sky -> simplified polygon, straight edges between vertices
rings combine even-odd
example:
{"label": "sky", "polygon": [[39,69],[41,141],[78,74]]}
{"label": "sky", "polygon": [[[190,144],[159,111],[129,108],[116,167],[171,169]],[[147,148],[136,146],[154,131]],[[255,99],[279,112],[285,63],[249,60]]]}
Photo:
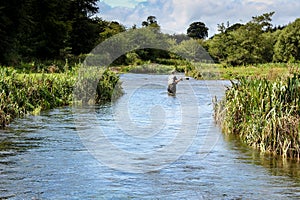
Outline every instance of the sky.
{"label": "sky", "polygon": [[99,12],[98,16],[105,20],[116,21],[124,25],[125,27],[130,28],[134,25],[141,27],[142,22],[147,20],[147,16],[155,16],[158,23],[161,27],[162,32],[182,34],[180,33],[185,33],[191,23],[196,22],[203,22],[208,28],[209,37],[217,33],[217,25],[222,23],[227,24],[228,21],[231,25],[237,23],[248,23],[252,18],[252,16],[257,16],[274,11],[275,13],[272,18],[272,24],[275,26],[282,25],[286,25],[300,18],[300,0],[212,0],[214,1],[208,0],[101,0],[98,2]]}

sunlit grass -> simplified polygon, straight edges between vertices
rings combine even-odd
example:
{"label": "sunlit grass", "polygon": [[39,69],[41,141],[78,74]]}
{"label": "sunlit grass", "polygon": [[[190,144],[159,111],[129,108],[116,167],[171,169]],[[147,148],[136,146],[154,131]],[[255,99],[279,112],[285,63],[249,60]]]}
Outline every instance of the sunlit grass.
{"label": "sunlit grass", "polygon": [[278,78],[278,77],[285,78],[291,74],[296,73],[300,71],[300,64],[273,63],[262,64],[245,66],[233,67],[227,67],[220,64],[208,63],[193,63],[191,68],[187,71],[188,75],[197,79],[204,79],[227,80],[231,80],[238,79],[242,77],[261,78],[265,78],[269,80],[274,80]]}
{"label": "sunlit grass", "polygon": [[226,91],[226,95],[224,99],[220,101],[215,101],[215,118],[222,128],[223,132],[226,134],[238,135],[239,138],[248,145],[256,148],[263,152],[269,152],[287,157],[291,157],[300,158],[300,74],[296,74],[285,79],[277,79],[276,81],[264,79],[253,79],[242,78],[237,82],[232,82],[232,86]]}
{"label": "sunlit grass", "polygon": [[[27,115],[38,115],[43,110],[51,109],[57,107],[69,105],[73,103],[74,99],[74,87],[76,83],[80,82],[77,71],[69,71],[62,73],[19,73],[12,68],[1,67],[0,70],[0,127],[5,127],[14,119],[18,117],[23,117]],[[84,95],[89,92],[88,87],[93,80],[96,84],[93,90],[94,94],[93,99],[93,103],[100,103],[103,101],[109,101],[112,97],[113,94],[121,95],[121,87],[118,85],[119,77],[114,73],[108,70],[104,72],[99,80],[99,75],[88,74],[77,88],[77,92]],[[84,103],[86,103],[82,96],[76,96],[78,101],[80,100]]]}

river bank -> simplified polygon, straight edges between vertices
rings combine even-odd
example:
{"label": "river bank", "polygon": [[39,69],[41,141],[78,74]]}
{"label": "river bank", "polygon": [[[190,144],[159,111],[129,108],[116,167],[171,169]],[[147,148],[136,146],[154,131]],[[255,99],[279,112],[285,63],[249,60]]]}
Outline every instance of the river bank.
{"label": "river bank", "polygon": [[127,72],[136,73],[165,74],[169,73],[174,69],[198,80],[234,80],[242,77],[251,78],[257,78],[261,79],[264,78],[270,80],[275,80],[278,78],[282,78],[287,77],[294,73],[298,73],[300,70],[300,64],[294,63],[271,63],[251,65],[234,67],[230,66],[225,66],[221,64],[211,63],[204,63],[196,62],[198,63],[180,62],[178,60],[178,64],[174,64],[168,65],[153,63],[145,63],[140,65],[118,66],[112,66],[111,69],[118,73],[129,73]]}
{"label": "river bank", "polygon": [[248,145],[257,149],[263,152],[271,153],[275,155],[279,155],[285,158],[293,158],[300,159],[300,83],[300,74],[296,74],[285,79],[274,81],[263,79],[249,79],[243,78],[236,82],[232,82],[232,86],[228,88],[223,99],[219,101],[214,101],[215,119],[222,129],[225,134],[237,136],[242,141]]}
{"label": "river bank", "polygon": [[277,63],[271,63],[251,65],[234,67],[230,66],[225,66],[221,64],[215,64],[213,63],[209,64],[197,63],[188,69],[191,69],[187,71],[188,75],[197,79],[204,80],[210,79],[217,80],[235,80],[243,77],[248,78],[262,79],[275,80],[278,78],[284,78],[290,76],[291,74],[299,72],[300,66],[299,64]]}
{"label": "river bank", "polygon": [[[85,92],[92,91],[96,88],[89,88],[85,81],[78,85],[78,71],[74,70],[61,73],[32,73],[26,74],[18,72],[12,68],[1,68],[1,93],[0,98],[1,102],[0,127],[5,127],[14,119],[18,117],[23,117],[27,115],[38,115],[40,111],[71,104],[74,99],[74,86],[76,87],[79,99],[84,100],[80,103],[96,103],[110,101],[113,95],[117,92],[117,96],[121,95],[121,86],[117,85],[119,81],[119,74],[122,73],[135,72],[133,73],[167,74],[174,68],[197,79],[240,79],[242,84],[237,84],[233,83],[233,87],[227,91],[225,99],[215,103],[215,114],[216,120],[222,128],[225,134],[232,133],[240,136],[242,141],[264,152],[271,152],[284,156],[299,157],[299,151],[300,144],[297,133],[299,132],[299,104],[295,103],[298,97],[299,87],[299,81],[295,74],[294,78],[289,77],[293,73],[297,74],[298,66],[286,64],[250,66],[246,67],[226,68],[213,64],[206,63],[192,66],[188,65],[176,66],[169,66],[154,64],[147,64],[139,66],[121,67],[113,67],[103,73],[102,77],[97,84],[97,95],[95,99],[87,98]],[[100,76],[96,73],[85,72],[89,81],[95,80]],[[287,82],[283,82],[287,76]]]}
{"label": "river bank", "polygon": [[[38,116],[31,116],[21,119],[17,119],[5,130],[0,130],[0,138],[5,138],[7,146],[0,149],[0,198],[7,199],[146,199],[221,199],[300,199],[300,168],[298,163],[289,161],[282,161],[273,157],[261,154],[241,144],[221,133],[214,123],[211,99],[213,95],[224,96],[224,87],[228,81],[211,81],[197,80],[182,81],[178,87],[178,94],[176,98],[168,96],[165,89],[166,75],[130,74],[123,74],[120,78],[123,83],[124,95],[113,104],[95,105],[92,112],[85,107],[79,108],[78,113],[85,113],[78,129],[75,124],[76,116],[72,107],[67,106],[44,111]],[[197,133],[190,146],[173,162],[163,168],[144,173],[131,173],[126,171],[123,164],[135,166],[157,167],[158,162],[151,162],[154,157],[159,160],[169,160],[169,153],[159,158],[156,153],[167,147],[174,153],[185,144],[180,140],[174,145],[174,132],[191,131],[190,126],[182,124],[182,119],[176,115],[181,113],[181,108],[193,107],[197,111],[197,107],[191,99],[194,94],[198,100],[200,117],[194,119],[197,123]],[[111,160],[110,164],[118,163],[121,159],[118,153],[108,153],[118,149],[135,155],[139,159],[123,158],[128,161],[120,165],[121,170],[115,170],[116,165],[108,165],[102,160],[95,159],[91,152],[83,143],[82,138],[78,135],[78,131],[92,132],[96,130],[99,136],[99,127],[111,143],[106,143],[109,148],[98,148],[108,156]],[[149,127],[155,118],[151,118],[155,113],[150,111],[160,111],[166,115],[159,115],[164,121],[156,126],[150,126],[156,132],[150,137],[137,137],[149,132]],[[131,113],[131,122],[143,128],[136,128],[124,123],[124,113]],[[185,88],[191,86],[196,89],[195,94],[186,92]],[[186,117],[198,117],[188,112]],[[103,140],[99,140],[99,145],[104,145]],[[185,136],[181,139],[188,140]]]}
{"label": "river bank", "polygon": [[[74,99],[73,90],[76,83],[78,83],[78,69],[73,70],[60,73],[48,73],[44,72],[38,73],[23,73],[9,67],[0,67],[0,128],[4,128],[5,126],[9,125],[12,120],[29,115],[38,115],[41,111],[51,109],[62,106],[71,105]],[[101,75],[101,79],[97,82],[97,92],[94,101],[96,103],[110,100],[115,89],[121,90],[121,88],[116,86],[119,79],[118,75],[106,69],[102,74],[91,74],[86,77],[89,81],[97,81]],[[78,86],[76,90],[84,94],[86,91],[86,85],[82,84],[80,89]],[[76,99],[77,103],[80,99]]]}

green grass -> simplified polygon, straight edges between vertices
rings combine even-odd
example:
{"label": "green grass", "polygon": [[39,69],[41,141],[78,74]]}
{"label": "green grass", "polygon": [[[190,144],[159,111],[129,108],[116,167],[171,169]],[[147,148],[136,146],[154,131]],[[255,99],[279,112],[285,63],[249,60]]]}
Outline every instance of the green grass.
{"label": "green grass", "polygon": [[135,65],[112,67],[110,68],[114,71],[116,71],[120,73],[131,73],[150,74],[167,74],[171,72],[176,67],[173,65],[166,65],[150,63],[145,63],[147,64],[139,65]]}
{"label": "green grass", "polygon": [[[18,117],[23,117],[27,115],[38,115],[40,111],[68,105],[72,104],[75,100],[76,102],[81,101],[81,104],[85,104],[91,102],[96,103],[100,103],[111,100],[114,93],[116,99],[117,97],[122,94],[121,88],[119,84],[119,76],[108,70],[101,72],[96,72],[96,74],[87,74],[87,77],[82,77],[85,79],[80,81],[78,77],[78,70],[70,71],[63,73],[50,73],[52,74],[44,73],[19,73],[12,68],[1,67],[0,70],[0,128],[7,126],[12,120]],[[93,96],[89,99],[84,98],[89,91],[88,87],[93,90]],[[82,87],[77,87],[77,92],[81,95],[74,95],[74,88],[77,83]],[[95,82],[96,86],[90,86],[90,82]],[[101,76],[99,81],[100,74]]]}
{"label": "green grass", "polygon": [[65,74],[18,74],[15,70],[6,68],[1,68],[0,71],[0,127],[3,127],[9,124],[14,118],[18,117],[22,117],[28,114],[39,114],[39,111],[53,108],[59,106],[67,105],[71,100],[72,88],[74,84],[75,78],[72,78]]}
{"label": "green grass", "polygon": [[237,82],[232,82],[232,86],[226,92],[225,98],[220,101],[215,101],[214,107],[215,113],[215,121],[221,126],[224,133],[238,136],[242,141],[248,145],[258,149],[263,152],[268,152],[286,157],[296,158],[300,159],[300,74],[295,74],[291,77],[277,79],[276,81],[264,79],[257,79],[242,78]]}
{"label": "green grass", "polygon": [[194,63],[182,62],[177,65],[172,65],[158,64],[147,62],[143,63],[145,64],[139,65],[119,66],[115,66],[111,67],[112,70],[121,73],[142,73],[159,74],[163,74],[170,73],[171,69],[176,69],[180,72],[185,72],[187,76],[189,76],[199,80],[233,80],[238,79],[242,77],[263,78],[270,80],[274,80],[278,78],[278,77],[285,78],[291,74],[296,73],[300,71],[300,64],[273,63],[262,64],[245,66],[233,67],[225,67],[221,64],[218,64],[206,62],[200,63],[201,62]]}
{"label": "green grass", "polygon": [[207,63],[193,63],[191,69],[187,71],[188,75],[197,79],[202,79],[231,80],[238,79],[242,77],[265,78],[269,80],[274,80],[279,77],[283,78],[287,77],[291,74],[296,73],[300,71],[300,64],[271,63],[254,65],[234,67],[225,67],[221,64]]}

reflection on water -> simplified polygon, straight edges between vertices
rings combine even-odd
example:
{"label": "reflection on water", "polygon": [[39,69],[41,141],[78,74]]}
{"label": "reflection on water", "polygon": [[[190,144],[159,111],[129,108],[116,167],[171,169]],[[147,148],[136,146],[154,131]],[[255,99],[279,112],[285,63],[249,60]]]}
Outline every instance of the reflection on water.
{"label": "reflection on water", "polygon": [[[7,129],[0,131],[0,199],[300,199],[300,164],[295,161],[284,160],[261,154],[240,144],[237,140],[223,136],[212,120],[211,94],[222,96],[224,89],[224,82],[208,81],[198,81],[182,82],[178,87],[177,97],[168,97],[163,86],[166,76],[140,75],[127,74],[122,77],[126,94],[116,102],[96,107],[93,113],[87,113],[85,108],[81,108],[87,120],[96,116],[97,124],[101,124],[108,138],[119,147],[129,152],[141,152],[140,156],[130,164],[144,164],[151,159],[143,154],[158,151],[171,143],[166,139],[174,138],[168,128],[176,126],[183,121],[180,117],[167,122],[173,117],[179,114],[183,103],[182,99],[189,100],[189,93],[184,89],[189,83],[196,89],[193,95],[197,97],[200,115],[197,127],[197,133],[188,149],[177,159],[162,168],[144,173],[132,173],[125,170],[118,170],[96,159],[86,147],[78,134],[79,130],[74,120],[74,110],[69,107],[60,108],[45,112],[40,116],[32,116],[17,120]],[[132,121],[125,121],[139,127],[147,127],[157,130],[164,130],[157,133],[145,132],[146,136],[141,134],[138,129],[130,135],[123,135],[119,132],[120,127],[129,131],[134,130],[119,123],[121,116],[120,111],[127,112]],[[130,88],[144,80],[153,81],[153,84],[149,84],[136,93],[130,93]],[[92,121],[85,121],[82,128],[89,130],[96,124]],[[110,158],[117,158],[117,155],[110,154]],[[143,140],[147,138],[151,138],[150,143]],[[140,106],[144,106],[145,110],[139,110]],[[161,118],[157,121],[150,121],[157,118]],[[124,105],[129,102],[130,107]]]}
{"label": "reflection on water", "polygon": [[290,158],[283,159],[283,158],[279,156],[275,156],[267,153],[262,153],[254,149],[252,149],[243,144],[236,138],[232,136],[227,136],[226,134],[225,139],[225,141],[232,145],[232,149],[233,149],[240,153],[240,160],[246,163],[262,166],[269,170],[270,173],[275,176],[285,176],[293,178],[296,182],[300,183],[300,161],[295,159],[288,159]]}

